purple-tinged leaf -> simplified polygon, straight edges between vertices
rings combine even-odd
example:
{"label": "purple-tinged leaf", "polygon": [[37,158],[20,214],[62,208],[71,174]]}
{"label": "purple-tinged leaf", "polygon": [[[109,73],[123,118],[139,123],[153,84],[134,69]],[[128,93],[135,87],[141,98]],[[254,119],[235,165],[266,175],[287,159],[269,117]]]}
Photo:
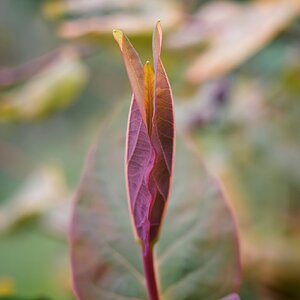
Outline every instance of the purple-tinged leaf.
{"label": "purple-tinged leaf", "polygon": [[148,217],[152,201],[152,195],[149,189],[149,181],[155,158],[155,153],[145,124],[142,119],[137,103],[134,97],[133,97],[129,115],[129,119],[127,137],[126,170],[129,204],[136,231],[137,238],[145,243],[149,241],[149,231],[150,225]]}
{"label": "purple-tinged leaf", "polygon": [[[134,95],[129,115],[127,139],[126,170],[128,194],[132,217],[137,238],[141,241],[144,248],[149,249],[157,239],[169,194],[173,166],[174,138],[174,123],[173,102],[171,90],[160,56],[162,41],[162,33],[160,22],[157,23],[153,36],[153,50],[154,70],[148,61],[145,66],[142,80],[140,75],[141,71],[140,64],[133,64],[140,60],[135,51],[126,37],[121,31],[115,30],[114,35],[116,40],[120,46],[129,78],[131,82],[135,82],[132,86]],[[143,99],[143,105],[139,105],[140,99]],[[137,71],[133,68],[137,65]],[[128,55],[129,52],[135,55]],[[143,91],[140,90],[143,85]],[[143,92],[142,96],[139,95]]]}
{"label": "purple-tinged leaf", "polygon": [[[126,199],[127,198],[124,177],[124,167],[125,136],[124,127],[128,114],[129,105],[125,103],[113,113],[109,121],[103,124],[103,130],[89,155],[76,197],[70,240],[73,277],[77,298],[81,300],[117,300],[147,300],[147,293],[139,250],[133,238]],[[206,171],[197,152],[179,136],[176,145],[176,159],[175,163],[172,194],[169,200],[168,209],[155,255],[160,284],[160,293],[164,300],[184,300],[188,299],[207,300],[215,300],[237,291],[240,283],[240,271],[236,229],[231,215],[217,182]]]}
{"label": "purple-tinged leaf", "polygon": [[132,90],[138,105],[144,122],[146,122],[146,118],[144,100],[144,73],[143,66],[139,57],[136,51],[128,39],[121,30],[113,30],[113,35],[121,50],[124,62]]}
{"label": "purple-tinged leaf", "polygon": [[157,25],[154,31],[153,38],[153,50],[154,72],[154,112],[153,116],[151,140],[156,154],[156,157],[152,172],[152,187],[154,198],[154,203],[150,218],[152,224],[151,233],[151,239],[153,240],[157,239],[162,219],[168,198],[170,189],[171,180],[173,169],[175,132],[174,123],[174,115],[173,98],[170,85],[164,68],[160,58],[162,39],[162,32],[160,22],[157,22]]}

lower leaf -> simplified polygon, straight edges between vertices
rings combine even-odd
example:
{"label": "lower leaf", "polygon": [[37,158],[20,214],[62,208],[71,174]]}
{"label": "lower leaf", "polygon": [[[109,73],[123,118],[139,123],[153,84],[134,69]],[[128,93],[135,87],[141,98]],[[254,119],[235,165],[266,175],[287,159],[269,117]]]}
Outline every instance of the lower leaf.
{"label": "lower leaf", "polygon": [[[127,104],[122,104],[104,125],[97,141],[93,146],[87,159],[84,172],[77,192],[73,216],[70,241],[74,288],[79,300],[147,300],[147,294],[139,245],[134,240],[128,209],[124,177],[124,156],[125,134],[124,126],[129,108]],[[184,138],[177,139],[173,186],[160,239],[156,246],[155,257],[161,300],[215,300],[237,291],[240,281],[240,266],[235,224],[217,182],[207,173],[198,155]]]}

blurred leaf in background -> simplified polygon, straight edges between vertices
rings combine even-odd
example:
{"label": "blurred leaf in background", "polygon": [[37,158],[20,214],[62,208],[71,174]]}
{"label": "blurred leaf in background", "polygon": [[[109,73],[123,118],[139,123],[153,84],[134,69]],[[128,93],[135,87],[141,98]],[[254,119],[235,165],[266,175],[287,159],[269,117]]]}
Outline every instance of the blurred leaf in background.
{"label": "blurred leaf in background", "polygon": [[[7,91],[0,91],[0,121],[28,121],[42,118],[57,110],[64,109],[72,102],[84,86],[87,80],[87,68],[82,64],[78,58],[78,54],[75,48],[67,48],[59,52],[54,60],[40,70],[30,78],[26,78],[25,82]],[[3,70],[0,74],[0,78],[7,78],[8,73],[17,73],[17,70]]]}
{"label": "blurred leaf in background", "polygon": [[168,0],[164,1],[155,0],[151,1],[139,0],[114,1],[100,0],[96,1],[90,0],[71,0],[69,1],[57,0],[55,1],[46,1],[43,7],[43,11],[45,16],[51,19],[57,20],[60,25],[58,33],[65,38],[76,38],[88,35],[94,35],[101,36],[109,34],[115,28],[120,28],[131,35],[139,35],[150,34],[155,23],[159,17],[164,20],[165,28],[168,29],[174,27],[180,20],[182,16],[182,11],[180,3]]}
{"label": "blurred leaf in background", "polygon": [[57,206],[61,208],[69,195],[69,192],[65,182],[63,171],[52,164],[50,165],[41,167],[32,174],[28,176],[20,189],[8,199],[7,199],[5,204],[0,205],[0,233],[12,229],[17,226],[30,219],[50,212],[53,207]]}
{"label": "blurred leaf in background", "polygon": [[188,69],[186,75],[187,80],[193,83],[199,83],[211,79],[223,76],[239,65],[262,48],[280,32],[288,26],[292,20],[300,14],[300,2],[297,0],[276,0],[270,1],[262,0],[247,4],[241,4],[231,1],[211,1],[207,5],[200,7],[199,11],[187,19],[175,33],[170,37],[169,44],[176,48],[196,45],[202,42],[207,44],[206,50],[192,64]]}
{"label": "blurred leaf in background", "polygon": [[[197,129],[195,135],[206,161],[223,182],[237,214],[241,230],[242,257],[246,276],[260,289],[258,300],[263,295],[269,299],[298,299],[300,278],[299,265],[300,234],[299,229],[300,208],[299,203],[299,165],[300,141],[298,132],[300,112],[298,98],[300,67],[295,54],[292,50],[278,72],[278,77],[274,78],[262,73],[255,76],[242,77],[249,67],[245,66],[241,68],[239,77],[213,82],[204,85],[191,103],[188,102],[178,107],[178,126],[186,126]],[[260,61],[257,56],[252,62]]]}
{"label": "blurred leaf in background", "polygon": [[24,298],[12,296],[13,297],[1,297],[0,295],[0,300],[51,300],[48,298],[43,297],[33,298]]}

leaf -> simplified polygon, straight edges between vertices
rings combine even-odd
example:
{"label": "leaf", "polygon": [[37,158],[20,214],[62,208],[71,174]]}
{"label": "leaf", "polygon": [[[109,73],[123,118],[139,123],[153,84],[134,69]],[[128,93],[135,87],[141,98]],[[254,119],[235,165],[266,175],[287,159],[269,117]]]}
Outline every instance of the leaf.
{"label": "leaf", "polygon": [[133,220],[134,228],[138,239],[148,248],[150,245],[151,236],[150,238],[151,224],[149,218],[149,211],[154,200],[150,188],[151,173],[154,165],[155,155],[153,147],[148,132],[146,125],[142,119],[140,111],[137,105],[137,101],[133,98],[129,116],[127,139],[126,166],[126,175],[128,190],[129,207],[131,208],[131,213]]}
{"label": "leaf", "polygon": [[225,28],[243,12],[244,5],[234,1],[219,0],[221,1],[210,1],[206,4],[203,4],[194,14],[190,15],[168,36],[167,43],[168,46],[174,49],[186,48],[196,46],[200,44],[208,44],[213,43],[215,38],[222,34]]}
{"label": "leaf", "polygon": [[[123,168],[124,164],[123,158],[125,147],[125,134],[124,125],[127,121],[128,104],[122,104],[102,127],[102,133],[90,151],[76,196],[70,238],[73,279],[74,286],[78,299],[85,300],[147,300],[146,289],[139,247],[134,241],[128,210]],[[215,300],[237,291],[240,280],[239,257],[235,226],[231,214],[223,197],[218,183],[208,175],[197,153],[183,139],[177,138],[176,158],[172,192],[160,240],[156,249],[156,258],[162,298],[166,300],[202,299]]]}
{"label": "leaf", "polygon": [[[160,25],[158,21],[153,37],[153,51],[154,69],[155,79],[154,100],[155,106],[153,119],[153,126],[155,130],[152,138],[158,157],[160,154],[165,161],[168,172],[170,177],[172,170],[173,150],[174,138],[174,117],[173,98],[171,89],[166,72],[160,58],[160,55],[162,43],[162,33]],[[157,144],[160,144],[160,148],[156,148]],[[165,190],[164,195],[168,194]],[[156,143],[155,141],[156,137],[158,140]]]}
{"label": "leaf", "polygon": [[139,0],[126,0],[121,2],[117,0],[78,0],[58,1],[53,1],[46,1],[43,5],[43,12],[45,16],[52,19],[55,18],[59,18],[65,15],[82,14],[90,13],[96,11],[102,10],[106,11],[120,9],[129,9],[133,8],[138,4]]}
{"label": "leaf", "polygon": [[22,221],[38,216],[44,216],[56,207],[62,208],[63,204],[67,202],[64,200],[68,197],[69,193],[65,180],[63,172],[60,167],[51,165],[44,165],[38,168],[27,177],[20,189],[15,192],[10,198],[6,200],[4,204],[0,205],[0,234],[13,228],[22,223]]}
{"label": "leaf", "polygon": [[[164,21],[165,29],[173,29],[182,17],[183,11],[181,7],[172,1],[166,1],[152,0],[151,2],[137,1],[125,9],[123,1],[119,1],[113,10],[109,13],[107,13],[107,8],[99,7],[99,13],[95,16],[87,17],[84,11],[79,18],[68,19],[61,23],[58,30],[58,34],[62,37],[67,38],[72,38],[96,36],[102,37],[106,34],[110,34],[114,28],[121,28],[129,34],[132,35],[140,35],[151,34],[153,25],[159,17]],[[49,3],[48,7],[54,6],[53,3]],[[73,13],[69,10],[66,10],[66,13]],[[51,11],[51,9],[46,9],[44,12]],[[52,9],[56,13],[57,9]],[[115,1],[110,1],[111,4]]]}
{"label": "leaf", "polygon": [[65,48],[59,55],[43,68],[35,74],[22,85],[11,90],[5,91],[0,93],[0,121],[6,122],[15,121],[29,121],[41,119],[55,111],[63,109],[70,105],[71,102],[75,100],[76,95],[81,91],[85,84],[88,76],[88,72],[86,68],[81,62],[78,57],[79,53],[75,48]]}
{"label": "leaf", "polygon": [[[245,274],[245,281],[250,280],[256,285],[263,285],[295,299],[300,298],[298,286],[300,275],[300,260],[299,251],[300,247],[299,222],[299,188],[300,173],[296,157],[300,150],[300,145],[298,136],[299,128],[299,115],[298,94],[287,87],[282,88],[282,69],[274,74],[268,73],[267,77],[259,76],[261,68],[249,77],[232,81],[230,85],[230,99],[222,109],[222,113],[206,126],[201,123],[201,130],[196,130],[200,149],[211,169],[222,181],[239,221],[241,253],[243,267]],[[199,104],[207,102],[207,98],[214,102],[213,94],[203,92],[211,82],[201,87],[201,92],[196,95],[195,100],[199,105],[189,102],[189,109],[184,114],[186,120],[190,119],[193,113],[203,114],[205,106]],[[296,78],[300,78],[300,69],[297,65],[296,56],[291,59],[287,54],[283,69],[290,68],[290,64],[299,69]],[[284,53],[291,46],[285,44],[284,48],[280,48],[280,53]],[[178,129],[178,119],[180,112],[176,110]]]}
{"label": "leaf", "polygon": [[[202,7],[203,12],[199,11],[194,18],[194,22],[186,23],[177,35],[173,36],[170,42],[172,45],[176,45],[176,39],[183,46],[196,44],[197,38],[199,42],[208,41],[208,46],[204,52],[196,59],[188,69],[185,75],[187,80],[192,83],[199,83],[210,79],[219,77],[224,75],[231,71],[268,44],[279,33],[290,24],[293,19],[299,15],[300,11],[300,2],[297,0],[279,0],[269,1],[262,0],[251,3],[238,5],[234,3],[221,1],[210,2],[207,6]],[[220,10],[224,15],[220,17]],[[181,38],[186,41],[181,43]],[[224,13],[223,8],[228,14]],[[211,11],[212,9],[212,13],[206,13]]]}
{"label": "leaf", "polygon": [[174,138],[174,124],[173,101],[170,85],[160,57],[162,42],[162,32],[160,21],[158,21],[154,30],[153,39],[153,50],[154,72],[148,60],[143,70],[138,55],[124,34],[119,30],[113,30],[114,36],[120,47],[130,82],[132,87],[133,95],[129,116],[127,137],[126,172],[127,185],[129,201],[134,226],[137,237],[142,243],[143,249],[147,252],[150,247],[158,238],[158,234],[168,198],[171,182],[171,176],[173,168]]}
{"label": "leaf", "polygon": [[136,51],[128,39],[121,30],[113,30],[113,35],[119,46],[123,56],[123,58],[128,75],[132,90],[138,105],[143,119],[146,123],[146,118],[144,100],[144,71],[143,66],[137,52]]}

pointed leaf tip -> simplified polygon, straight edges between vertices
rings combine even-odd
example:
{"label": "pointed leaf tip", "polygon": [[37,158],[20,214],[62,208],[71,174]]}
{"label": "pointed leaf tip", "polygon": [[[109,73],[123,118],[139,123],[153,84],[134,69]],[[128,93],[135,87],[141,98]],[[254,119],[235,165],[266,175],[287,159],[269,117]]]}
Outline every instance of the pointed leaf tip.
{"label": "pointed leaf tip", "polygon": [[162,35],[162,28],[160,19],[159,18],[156,24],[156,25],[155,29],[161,38]]}
{"label": "pointed leaf tip", "polygon": [[119,45],[119,46],[121,49],[122,51],[122,40],[124,35],[122,31],[117,29],[113,29],[113,34],[114,38]]}
{"label": "pointed leaf tip", "polygon": [[162,45],[162,29],[161,25],[160,20],[158,20],[154,29],[152,41],[153,54],[154,66],[155,70],[157,67],[158,61],[160,56]]}

